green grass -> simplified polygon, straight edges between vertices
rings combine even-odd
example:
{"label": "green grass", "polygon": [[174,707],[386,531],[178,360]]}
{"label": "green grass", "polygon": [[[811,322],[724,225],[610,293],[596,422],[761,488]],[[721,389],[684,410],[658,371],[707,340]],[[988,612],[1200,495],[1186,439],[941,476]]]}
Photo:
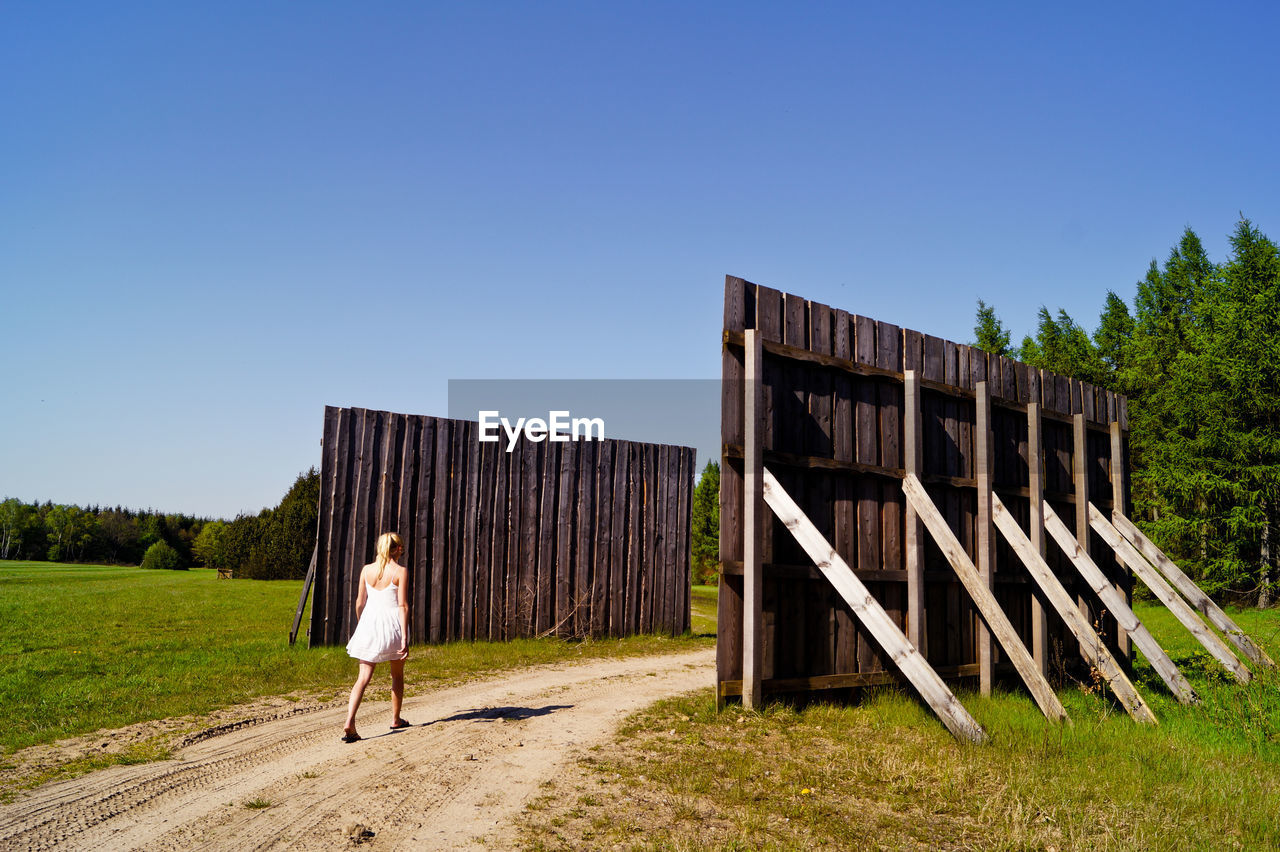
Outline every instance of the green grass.
{"label": "green grass", "polygon": [[[217,580],[215,571],[146,571],[130,568],[0,561],[0,748],[5,752],[96,730],[156,719],[198,714],[268,695],[314,696],[326,700],[346,693],[357,668],[342,648],[307,648],[304,634],[292,648],[287,641],[302,581]],[[643,636],[620,640],[566,641],[552,639],[414,646],[406,670],[407,690],[530,665],[567,660],[667,652],[712,644],[709,638]],[[384,688],[385,675],[375,679],[375,687]]]}
{"label": "green grass", "polygon": [[[1145,662],[1138,659],[1134,675],[1161,723],[1155,727],[1134,724],[1114,703],[1076,688],[1059,692],[1075,724],[1051,726],[1023,692],[958,696],[992,737],[983,747],[960,743],[916,699],[892,688],[869,692],[857,706],[818,703],[801,708],[774,702],[756,714],[732,705],[717,714],[711,689],[661,703],[632,718],[614,743],[593,753],[575,787],[551,790],[523,818],[524,841],[530,848],[715,849],[769,848],[1132,849],[1255,849],[1280,847],[1280,675],[1261,671],[1249,686],[1239,686],[1162,607],[1140,604],[1138,615],[1180,666],[1204,701],[1200,707],[1183,707],[1167,694]],[[1230,613],[1275,658],[1280,659],[1280,611]]]}
{"label": "green grass", "polygon": [[712,585],[696,585],[692,587],[691,606],[691,615],[692,633],[701,636],[715,636],[716,632],[718,599],[718,586]]}

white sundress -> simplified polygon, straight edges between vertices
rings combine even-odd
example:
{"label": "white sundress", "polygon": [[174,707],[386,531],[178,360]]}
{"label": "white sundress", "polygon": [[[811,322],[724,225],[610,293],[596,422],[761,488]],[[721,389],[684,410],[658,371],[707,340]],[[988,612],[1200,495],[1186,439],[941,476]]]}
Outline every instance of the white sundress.
{"label": "white sundress", "polygon": [[375,589],[366,582],[366,603],[354,632],[346,647],[347,653],[352,657],[363,662],[374,663],[403,659],[405,655],[399,653],[403,638],[398,602],[398,588],[394,583],[381,590]]}

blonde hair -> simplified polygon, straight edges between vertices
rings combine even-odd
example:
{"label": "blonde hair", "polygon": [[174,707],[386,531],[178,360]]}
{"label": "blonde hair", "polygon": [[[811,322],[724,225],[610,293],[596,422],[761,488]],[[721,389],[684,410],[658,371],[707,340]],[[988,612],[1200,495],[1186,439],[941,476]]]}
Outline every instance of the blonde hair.
{"label": "blonde hair", "polygon": [[402,540],[399,535],[393,532],[386,532],[378,537],[376,547],[376,557],[375,561],[379,568],[378,573],[373,585],[380,581],[386,566],[391,559],[391,550],[396,547],[403,548]]}

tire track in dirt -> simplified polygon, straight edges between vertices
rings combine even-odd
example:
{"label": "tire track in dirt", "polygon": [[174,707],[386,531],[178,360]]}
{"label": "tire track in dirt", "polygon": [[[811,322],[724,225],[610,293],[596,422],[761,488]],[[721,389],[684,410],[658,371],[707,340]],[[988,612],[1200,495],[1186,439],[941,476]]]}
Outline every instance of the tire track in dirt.
{"label": "tire track in dirt", "polygon": [[508,822],[553,774],[579,750],[607,738],[625,715],[661,698],[710,685],[715,653],[709,649],[679,654],[531,668],[482,681],[407,697],[403,713],[415,727],[388,732],[389,701],[364,705],[357,721],[366,739],[353,745],[338,740],[345,707],[226,726],[213,735],[191,737],[171,761],[115,767],[80,778],[47,785],[0,809],[0,847],[19,849],[329,849],[353,842],[345,830],[354,823],[369,830],[360,840],[370,848],[455,849],[483,836],[502,836]]}

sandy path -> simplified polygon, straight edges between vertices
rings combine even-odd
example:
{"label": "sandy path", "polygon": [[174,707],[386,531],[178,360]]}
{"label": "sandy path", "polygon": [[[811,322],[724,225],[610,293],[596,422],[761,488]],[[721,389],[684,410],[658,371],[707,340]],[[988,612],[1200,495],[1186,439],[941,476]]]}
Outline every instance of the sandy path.
{"label": "sandy path", "polygon": [[[539,788],[582,749],[607,738],[625,715],[663,697],[705,687],[713,681],[714,650],[533,668],[487,680],[406,698],[403,716],[416,725],[397,732],[388,731],[389,701],[364,705],[358,719],[364,740],[350,746],[338,740],[345,709],[335,708],[255,724],[214,736],[181,749],[171,761],[115,767],[77,779],[51,784],[0,808],[0,847],[7,849],[332,849],[355,844],[348,832],[352,823],[366,827],[361,844],[370,849],[462,849],[483,838],[490,849],[511,845],[510,821]],[[268,808],[246,808],[254,799],[271,803]]]}

